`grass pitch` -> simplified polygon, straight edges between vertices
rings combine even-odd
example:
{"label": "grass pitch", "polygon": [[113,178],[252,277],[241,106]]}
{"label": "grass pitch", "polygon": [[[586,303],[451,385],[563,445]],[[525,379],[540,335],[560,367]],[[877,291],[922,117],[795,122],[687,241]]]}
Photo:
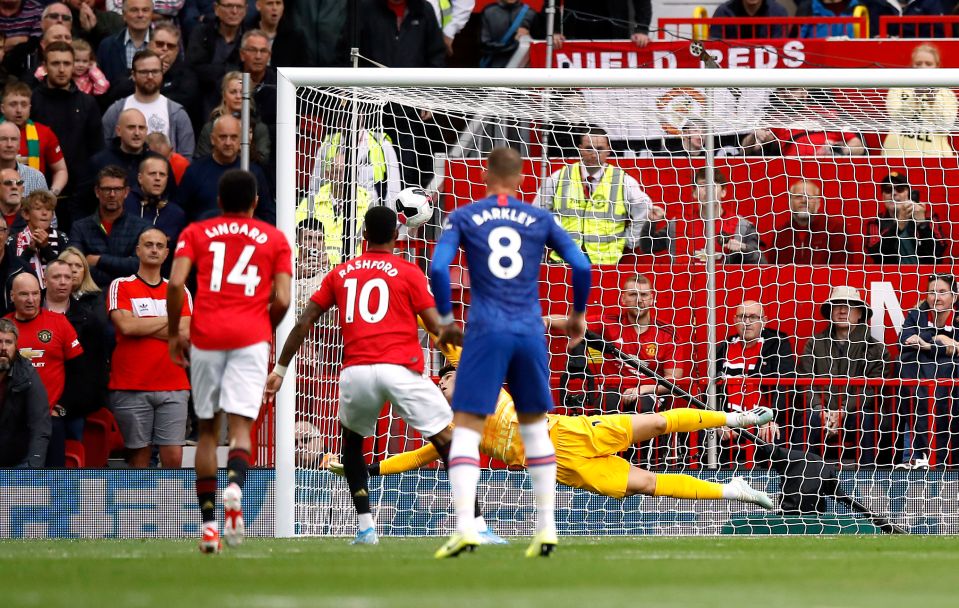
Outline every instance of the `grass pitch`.
{"label": "grass pitch", "polygon": [[105,541],[0,541],[0,606],[131,608],[151,606],[356,607],[530,607],[681,606],[956,606],[955,574],[959,569],[959,541],[946,537],[843,537],[602,538],[563,537],[556,553],[550,559],[527,559],[522,556],[528,539],[512,539],[508,547],[481,547],[476,553],[441,562],[431,558],[442,538],[383,538],[377,547],[350,547],[345,539],[249,540],[241,547],[215,556],[199,555],[194,541],[137,540]]}

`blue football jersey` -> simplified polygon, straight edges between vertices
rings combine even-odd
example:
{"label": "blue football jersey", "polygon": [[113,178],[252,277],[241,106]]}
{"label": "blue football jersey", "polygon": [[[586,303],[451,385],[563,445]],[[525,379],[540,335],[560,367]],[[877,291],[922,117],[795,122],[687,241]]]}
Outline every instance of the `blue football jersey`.
{"label": "blue football jersey", "polygon": [[550,211],[527,204],[513,197],[499,195],[485,198],[451,212],[437,248],[459,245],[465,252],[470,280],[471,301],[467,321],[470,331],[506,331],[518,334],[541,334],[543,330],[542,313],[539,298],[540,265],[547,245],[569,261],[569,256],[584,256],[563,228],[558,224]]}

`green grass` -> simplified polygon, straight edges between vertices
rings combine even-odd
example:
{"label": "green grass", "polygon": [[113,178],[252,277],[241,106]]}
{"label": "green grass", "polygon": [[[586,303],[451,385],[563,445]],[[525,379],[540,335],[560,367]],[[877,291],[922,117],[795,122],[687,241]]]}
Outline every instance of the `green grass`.
{"label": "green grass", "polygon": [[431,557],[443,538],[383,539],[377,547],[350,547],[345,539],[251,540],[238,549],[211,556],[198,554],[194,541],[139,540],[105,541],[0,541],[0,606],[58,606],[107,608],[249,606],[271,608],[307,606],[366,607],[511,607],[515,606],[597,608],[608,606],[869,606],[956,606],[955,574],[959,569],[959,547],[954,537],[842,537],[602,538],[565,537],[553,558],[529,560],[522,556],[527,540],[515,539],[506,547],[481,547],[478,553],[440,562]]}

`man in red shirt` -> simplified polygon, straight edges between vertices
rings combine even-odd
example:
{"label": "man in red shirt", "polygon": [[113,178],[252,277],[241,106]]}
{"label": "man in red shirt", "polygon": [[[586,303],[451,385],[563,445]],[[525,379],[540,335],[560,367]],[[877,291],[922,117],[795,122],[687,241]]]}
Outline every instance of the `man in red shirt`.
{"label": "man in red shirt", "polygon": [[32,90],[25,83],[19,82],[8,85],[3,91],[0,107],[4,120],[14,123],[20,131],[20,146],[19,155],[24,163],[46,175],[50,184],[50,191],[59,196],[68,182],[67,166],[57,137],[49,127],[43,124],[37,123],[30,119]]}
{"label": "man in red shirt", "polygon": [[438,387],[422,375],[425,363],[418,335],[417,316],[422,319],[427,330],[438,336],[440,328],[439,318],[425,275],[418,267],[392,253],[398,234],[396,213],[386,206],[369,208],[365,215],[363,235],[368,244],[367,253],[341,264],[328,273],[288,337],[266,386],[265,397],[270,399],[280,387],[287,367],[319,317],[334,307],[338,307],[344,342],[344,358],[339,382],[340,398],[338,414],[342,431],[342,463],[358,518],[358,532],[353,544],[374,544],[378,542],[370,506],[366,466],[363,455],[363,438],[373,435],[384,401],[390,401],[405,421],[433,443],[445,461],[449,452],[451,411]]}
{"label": "man in red shirt", "polygon": [[855,249],[849,242],[845,223],[836,218],[832,218],[820,213],[822,204],[820,187],[810,180],[798,180],[789,187],[788,192],[790,219],[776,228],[773,234],[768,236],[765,241],[773,246],[765,253],[772,264],[814,264],[819,265],[832,264],[863,263],[861,254],[854,253]]}
{"label": "man in red shirt", "polygon": [[17,275],[12,281],[11,296],[15,311],[7,316],[15,323],[19,331],[18,344],[21,356],[30,361],[36,369],[46,390],[52,417],[52,428],[47,457],[47,467],[65,467],[65,411],[59,404],[64,391],[67,364],[83,354],[76,332],[66,316],[41,308],[41,293],[39,280],[32,274],[25,272]]}
{"label": "man in red shirt", "polygon": [[[220,537],[215,517],[216,479],[216,451],[220,412],[227,414],[231,450],[227,462],[229,485],[223,492],[224,514],[224,537],[228,545],[237,545],[243,540],[242,490],[250,460],[250,429],[259,413],[262,391],[266,381],[273,331],[289,308],[293,253],[285,236],[273,226],[251,217],[258,201],[255,177],[249,172],[237,169],[225,172],[218,182],[218,204],[224,215],[188,225],[180,235],[167,292],[169,351],[175,363],[190,367],[195,409],[200,424],[196,460],[197,494],[204,522],[200,551],[212,553],[220,550]],[[186,293],[184,285],[194,266],[197,272],[197,291],[189,334],[179,326]],[[189,344],[189,363],[185,355]]]}
{"label": "man in red shirt", "polygon": [[[161,467],[180,468],[182,461],[182,447],[185,441],[185,435],[190,384],[184,369],[171,361],[168,351],[167,282],[161,275],[161,267],[169,253],[167,237],[160,229],[150,228],[141,233],[136,249],[140,265],[137,274],[113,280],[108,293],[107,310],[116,329],[116,346],[113,356],[109,384],[111,407],[124,438],[128,464],[135,468],[149,467],[152,445],[158,445]],[[182,333],[188,333],[192,304],[187,290],[179,324]]]}

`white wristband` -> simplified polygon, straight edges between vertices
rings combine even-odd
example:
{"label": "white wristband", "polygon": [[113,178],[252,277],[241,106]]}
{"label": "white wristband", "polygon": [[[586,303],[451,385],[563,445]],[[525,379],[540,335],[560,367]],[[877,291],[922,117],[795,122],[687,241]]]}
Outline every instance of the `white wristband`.
{"label": "white wristband", "polygon": [[439,317],[439,325],[444,326],[449,325],[455,322],[455,319],[452,313],[448,313]]}
{"label": "white wristband", "polygon": [[271,372],[282,378],[284,377],[287,371],[288,367],[282,365],[276,364]]}

